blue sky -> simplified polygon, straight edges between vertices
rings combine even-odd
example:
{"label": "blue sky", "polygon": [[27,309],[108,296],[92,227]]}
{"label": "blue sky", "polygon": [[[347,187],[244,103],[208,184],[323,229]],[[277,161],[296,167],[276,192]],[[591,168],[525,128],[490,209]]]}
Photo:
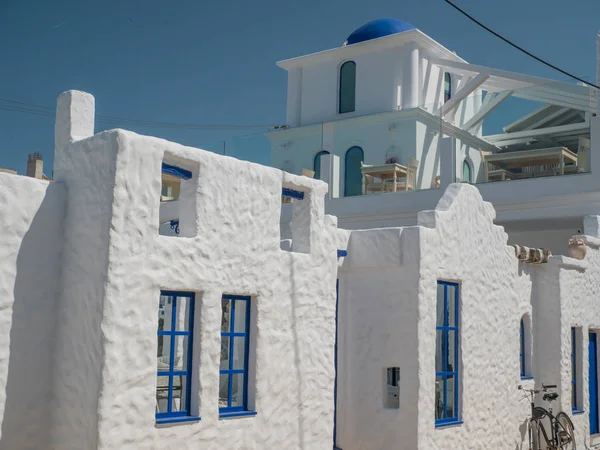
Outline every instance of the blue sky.
{"label": "blue sky", "polygon": [[[261,125],[285,123],[286,72],[274,65],[278,60],[339,46],[352,31],[367,21],[382,17],[392,17],[407,21],[472,63],[563,80],[567,78],[513,49],[468,21],[441,0],[305,0],[301,2],[266,0],[244,1],[144,0],[0,0],[0,98],[53,108],[58,94],[69,89],[85,90],[96,96],[96,114],[134,119],[183,123]],[[456,0],[457,4],[491,27],[538,55],[592,82],[595,78],[595,38],[600,25],[600,2],[593,0],[570,2],[554,0]],[[40,151],[44,156],[46,174],[51,174],[53,147],[53,117],[4,110],[0,106],[0,166],[14,168],[23,174],[28,153]],[[223,140],[233,136],[257,133],[262,129],[214,130],[189,130],[97,123],[96,129],[125,128],[198,147],[221,149]],[[245,151],[242,145],[236,145],[235,156],[268,163],[267,155],[257,152],[258,138],[238,138],[237,142],[249,143]],[[506,103],[485,131],[497,132],[499,125],[510,122],[510,107]]]}

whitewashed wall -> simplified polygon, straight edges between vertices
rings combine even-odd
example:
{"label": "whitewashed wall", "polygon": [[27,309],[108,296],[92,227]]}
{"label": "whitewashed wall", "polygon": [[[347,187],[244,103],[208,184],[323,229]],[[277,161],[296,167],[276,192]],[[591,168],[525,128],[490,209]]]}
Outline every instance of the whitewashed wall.
{"label": "whitewashed wall", "polygon": [[[528,412],[528,404],[519,401],[520,394],[516,387],[521,384],[519,354],[519,331],[520,321],[524,314],[531,314],[531,280],[527,270],[520,267],[512,249],[507,246],[507,237],[502,228],[494,225],[495,212],[491,204],[483,201],[477,188],[464,184],[452,184],[446,191],[435,210],[419,214],[420,264],[418,297],[414,299],[419,305],[418,318],[419,378],[418,395],[418,449],[518,448],[526,437],[522,424]],[[454,281],[460,283],[460,320],[459,343],[460,389],[459,401],[462,424],[438,428],[434,427],[435,375],[436,280]],[[534,385],[529,380],[525,385]]]}
{"label": "whitewashed wall", "polygon": [[0,393],[0,448],[15,450],[48,448],[51,418],[54,412],[51,400],[53,368],[57,365],[54,351],[55,319],[60,282],[61,254],[63,238],[63,219],[65,212],[65,190],[63,185],[15,175],[0,173],[0,283]]}
{"label": "whitewashed wall", "polygon": [[[347,256],[340,271],[339,331],[337,445],[344,450],[417,448],[417,399],[419,380],[417,346],[419,255],[417,228],[388,228],[351,232]],[[387,367],[400,367],[399,409],[386,408],[386,371]]]}
{"label": "whitewashed wall", "polygon": [[[60,329],[58,358],[62,361],[55,383],[58,416],[55,420],[54,447],[62,450],[132,448],[268,449],[283,446],[287,449],[331,449],[333,436],[335,311],[338,236],[334,219],[324,215],[324,197],[328,187],[322,182],[286,174],[281,171],[117,129],[76,141],[59,151],[56,173],[69,190],[63,300],[58,323]],[[192,414],[202,417],[199,422],[155,426],[157,322],[160,289],[196,292],[195,332],[192,381]],[[249,402],[258,415],[220,420],[218,410],[221,297],[223,293],[252,295],[255,348],[251,351]],[[180,236],[158,235],[162,161],[189,169],[195,176],[181,185]],[[304,191],[306,199],[294,203],[293,252],[280,251],[279,221],[282,185]],[[82,93],[71,93],[77,99],[86,99]]]}

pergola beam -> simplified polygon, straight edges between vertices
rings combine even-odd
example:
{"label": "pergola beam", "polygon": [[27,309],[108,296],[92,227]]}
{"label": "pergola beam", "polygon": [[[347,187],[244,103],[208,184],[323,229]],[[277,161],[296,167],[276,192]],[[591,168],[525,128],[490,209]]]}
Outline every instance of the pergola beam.
{"label": "pergola beam", "polygon": [[449,113],[457,108],[459,104],[473,92],[483,84],[489,77],[489,73],[480,73],[469,81],[454,94],[450,100],[443,105],[440,110],[440,114],[443,118]]}
{"label": "pergola beam", "polygon": [[535,138],[539,136],[559,134],[561,133],[570,134],[574,134],[578,132],[589,131],[590,125],[588,121],[580,123],[545,128],[534,130],[528,130],[517,132],[485,136],[484,139],[496,145],[500,145],[504,141],[510,141],[522,138]]}
{"label": "pergola beam", "polygon": [[464,124],[463,128],[469,131],[474,128],[480,123],[497,107],[506,100],[512,95],[513,91],[509,91],[500,93],[492,94],[488,94],[491,100],[487,101],[488,97],[484,98],[484,103],[477,113],[468,121]]}

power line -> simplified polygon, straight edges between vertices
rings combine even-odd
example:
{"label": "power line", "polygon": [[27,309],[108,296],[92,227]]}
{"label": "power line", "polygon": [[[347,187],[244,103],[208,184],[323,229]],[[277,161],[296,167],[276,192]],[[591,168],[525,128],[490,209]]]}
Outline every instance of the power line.
{"label": "power line", "polygon": [[475,23],[484,29],[520,51],[551,68],[578,81],[585,83],[585,84],[600,90],[600,87],[590,82],[580,78],[548,62],[536,56],[530,52],[519,46],[483,24],[456,5],[449,0],[443,0],[447,3]]}
{"label": "power line", "polygon": [[[140,126],[152,128],[186,129],[205,130],[223,130],[246,129],[273,128],[273,124],[266,125],[236,124],[200,124],[188,123],[166,122],[141,119],[132,119],[112,116],[100,115],[95,116],[97,122]],[[54,108],[17,101],[8,99],[0,98],[0,110],[23,113],[41,116],[54,117],[56,112]]]}

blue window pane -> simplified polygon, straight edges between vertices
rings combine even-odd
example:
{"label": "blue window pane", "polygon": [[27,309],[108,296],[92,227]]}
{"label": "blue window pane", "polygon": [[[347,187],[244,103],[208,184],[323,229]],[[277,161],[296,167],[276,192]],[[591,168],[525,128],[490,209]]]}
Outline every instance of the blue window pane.
{"label": "blue window pane", "polygon": [[173,367],[174,371],[187,371],[188,369],[189,341],[189,336],[174,336],[174,342],[173,363]]}
{"label": "blue window pane", "polygon": [[235,312],[234,331],[237,333],[245,333],[246,331],[246,301],[238,300],[236,303]]}
{"label": "blue window pane", "polygon": [[183,411],[187,411],[186,405],[186,401],[184,393],[186,392],[187,380],[187,376],[174,376],[173,379],[172,407],[173,412]]}
{"label": "blue window pane", "polygon": [[220,366],[220,370],[229,370],[230,348],[230,336],[221,336],[221,347]]}
{"label": "blue window pane", "polygon": [[447,315],[446,322],[447,326],[452,327],[456,327],[456,299],[457,287],[454,285],[447,285]]}
{"label": "blue window pane", "polygon": [[436,330],[436,362],[435,366],[436,372],[444,372],[443,353],[443,345],[444,331],[440,330]]}
{"label": "blue window pane", "polygon": [[157,390],[156,394],[157,400],[157,412],[168,412],[168,402],[169,380],[169,376],[159,376],[157,380]]}
{"label": "blue window pane", "polygon": [[232,375],[231,406],[236,407],[244,406],[245,384],[245,377],[243,373],[236,373]]}
{"label": "blue window pane", "polygon": [[229,374],[220,374],[219,391],[219,408],[228,408],[229,390]]}
{"label": "blue window pane", "polygon": [[339,113],[353,112],[355,109],[356,74],[356,64],[352,61],[348,61],[341,66],[340,70],[339,93]]}
{"label": "blue window pane", "polygon": [[435,389],[435,420],[444,419],[444,377],[440,375],[436,376]]}
{"label": "blue window pane", "polygon": [[221,328],[221,332],[229,332],[230,330],[231,314],[230,316],[231,306],[231,299],[222,299],[222,313]]}
{"label": "blue window pane", "polygon": [[347,150],[345,157],[345,173],[344,184],[345,182],[344,193],[345,196],[357,196],[362,194],[362,177],[361,164],[364,160],[364,153],[361,147],[355,146]]}
{"label": "blue window pane", "polygon": [[234,340],[233,367],[234,370],[244,370],[246,366],[245,356],[246,344],[245,346],[246,337],[237,337],[237,336],[232,339]]}

